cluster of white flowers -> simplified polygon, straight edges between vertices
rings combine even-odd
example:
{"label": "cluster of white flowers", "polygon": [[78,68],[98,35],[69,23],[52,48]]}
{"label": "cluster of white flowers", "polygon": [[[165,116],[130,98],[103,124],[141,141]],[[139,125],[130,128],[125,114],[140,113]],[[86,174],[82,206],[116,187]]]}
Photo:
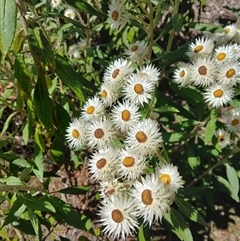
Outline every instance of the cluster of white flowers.
{"label": "cluster of white flowers", "polygon": [[144,118],[141,112],[146,104],[150,102],[153,97],[155,88],[158,84],[158,79],[161,71],[150,64],[139,68],[133,67],[133,63],[125,59],[121,58],[112,62],[104,72],[103,81],[100,87],[100,92],[96,95],[88,99],[82,108],[80,117],[73,120],[67,129],[66,137],[70,147],[74,149],[79,148],[87,148],[92,154],[88,161],[89,171],[91,175],[100,185],[100,195],[102,199],[100,214],[100,220],[104,227],[104,232],[111,236],[123,239],[134,232],[138,226],[138,218],[142,217],[145,223],[151,225],[154,221],[161,220],[163,215],[169,208],[175,198],[175,194],[182,185],[182,181],[178,171],[177,167],[170,164],[159,165],[153,173],[149,172],[150,160],[156,155],[160,148],[163,141],[158,122],[148,117]]}
{"label": "cluster of white flowers", "polygon": [[[173,81],[181,87],[194,86],[203,89],[203,94],[205,102],[210,106],[214,108],[220,108],[229,104],[232,100],[234,96],[236,87],[240,82],[240,65],[239,61],[240,57],[240,45],[238,44],[240,36],[240,30],[233,24],[225,27],[225,33],[206,34],[206,37],[197,38],[194,42],[189,45],[188,51],[186,54],[189,58],[189,63],[183,63],[182,61],[174,71],[173,77]],[[227,132],[235,132],[240,130],[239,117],[239,108],[232,108],[231,111],[227,110],[223,116],[226,121],[226,127],[228,131],[221,129],[216,131],[216,136],[222,148],[230,144],[230,134]]]}

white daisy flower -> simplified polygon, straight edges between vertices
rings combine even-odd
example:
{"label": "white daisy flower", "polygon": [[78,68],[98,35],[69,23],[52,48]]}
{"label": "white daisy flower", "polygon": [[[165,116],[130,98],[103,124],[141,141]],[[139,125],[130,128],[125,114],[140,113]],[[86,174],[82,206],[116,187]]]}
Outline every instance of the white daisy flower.
{"label": "white daisy flower", "polygon": [[225,148],[228,145],[230,145],[230,133],[223,129],[218,129],[215,133],[215,135],[219,144],[220,144],[221,148]]}
{"label": "white daisy flower", "polygon": [[64,16],[68,18],[75,19],[76,15],[76,13],[74,9],[70,7],[68,8],[64,11]]}
{"label": "white daisy flower", "polygon": [[62,2],[61,0],[51,0],[51,4],[52,8],[56,8],[60,6]]}
{"label": "white daisy flower", "polygon": [[189,85],[191,84],[190,73],[190,68],[189,64],[181,62],[178,66],[174,71],[173,76],[173,82],[177,83],[180,87],[190,86]]}
{"label": "white daisy flower", "polygon": [[219,65],[221,65],[227,62],[230,62],[234,60],[234,56],[235,56],[234,54],[233,47],[229,45],[223,45],[225,46],[220,46],[216,48],[214,52],[213,57],[214,58],[216,63]]}
{"label": "white daisy flower", "polygon": [[105,82],[103,82],[100,87],[100,93],[101,99],[105,107],[113,106],[112,105],[113,103],[117,101],[118,97],[119,99],[121,95],[121,91],[120,86],[112,86]]}
{"label": "white daisy flower", "polygon": [[182,177],[180,176],[178,171],[178,167],[173,165],[174,164],[167,164],[161,167],[157,167],[155,172],[156,176],[159,180],[159,182],[164,184],[164,185],[171,193],[175,193],[179,190],[178,189],[182,187],[183,185]]}
{"label": "white daisy flower", "polygon": [[91,158],[88,160],[89,170],[89,171],[94,179],[100,181],[105,181],[109,180],[114,179],[116,172],[116,163],[118,151],[118,149],[109,147],[110,148],[103,148],[92,154]]}
{"label": "white daisy flower", "polygon": [[227,39],[228,40],[233,39],[237,32],[237,28],[235,24],[230,24],[232,25],[228,25],[224,27],[225,32],[225,36]]}
{"label": "white daisy flower", "polygon": [[197,86],[201,86],[206,87],[213,83],[217,73],[217,67],[215,62],[210,58],[202,57],[198,57],[200,58],[195,58],[190,66],[190,77],[193,84]]}
{"label": "white daisy flower", "polygon": [[110,117],[115,128],[120,129],[121,132],[125,132],[126,131],[133,125],[137,122],[139,121],[141,115],[140,114],[138,111],[139,109],[139,107],[133,103],[130,103],[130,101],[124,99],[122,103],[118,102],[118,103],[115,107],[114,105],[110,114]]}
{"label": "white daisy flower", "polygon": [[203,94],[204,96],[204,98],[208,105],[212,105],[214,107],[218,108],[224,105],[225,105],[231,101],[234,94],[234,90],[230,87],[225,85],[222,85],[218,83],[214,83],[214,84],[208,87]]}
{"label": "white daisy flower", "polygon": [[233,43],[235,44],[230,44],[231,47],[234,55],[234,60],[237,61],[238,61],[238,60],[240,57],[240,45],[237,43]]}
{"label": "white daisy flower", "polygon": [[100,217],[100,221],[105,228],[103,230],[107,235],[114,238],[114,240],[125,240],[126,237],[133,234],[138,226],[138,224],[136,216],[135,207],[133,204],[133,200],[125,194],[126,195],[112,195],[108,201],[102,201],[101,205],[102,204],[100,212],[99,211]]}
{"label": "white daisy flower", "polygon": [[132,102],[138,105],[144,105],[144,103],[149,103],[149,101],[154,97],[152,96],[155,88],[154,84],[148,81],[148,76],[144,76],[142,77],[137,74],[132,74],[128,80],[127,78],[127,82],[125,85],[123,89],[123,91],[125,95],[124,99],[128,99]]}
{"label": "white daisy flower", "polygon": [[[106,181],[101,181],[99,182],[100,186],[99,193],[100,191],[100,197],[104,200],[108,199],[109,198],[113,195],[119,194],[121,195],[126,192],[129,187],[129,184],[126,185],[125,183],[121,182],[120,183],[118,179],[113,179],[113,178]],[[115,173],[115,170],[114,171]]]}
{"label": "white daisy flower", "polygon": [[75,44],[71,46],[70,45],[68,52],[69,57],[72,59],[79,59],[80,57],[80,52],[78,48],[78,46],[79,45]]}
{"label": "white daisy flower", "polygon": [[132,62],[128,60],[121,58],[116,60],[109,66],[108,66],[104,73],[104,77],[103,78],[105,83],[109,85],[114,88],[120,88],[125,82],[128,77],[132,74],[133,70],[133,69],[131,66]]}
{"label": "white daisy flower", "polygon": [[127,11],[126,7],[124,6],[125,0],[112,0],[109,6],[108,15],[108,21],[110,25],[110,29],[111,28],[115,30],[119,30],[120,31],[126,24],[129,18],[129,14]]}
{"label": "white daisy flower", "polygon": [[133,181],[140,177],[141,173],[142,175],[146,167],[146,161],[143,155],[140,154],[134,150],[133,150],[129,148],[128,148],[120,150],[118,156],[117,168],[117,172],[120,176],[122,178]]}
{"label": "white daisy flower", "polygon": [[93,97],[88,99],[87,101],[81,109],[81,114],[83,119],[87,121],[95,119],[101,117],[105,115],[105,109],[104,105],[101,101],[99,97],[95,96]]}
{"label": "white daisy flower", "polygon": [[188,52],[185,54],[191,58],[202,57],[208,57],[212,54],[214,47],[214,41],[210,38],[199,38],[195,40],[195,42],[190,44]]}
{"label": "white daisy flower", "polygon": [[221,68],[219,68],[217,75],[217,79],[220,84],[228,85],[232,87],[233,86],[234,86],[238,83],[240,83],[240,66],[238,62],[230,62],[221,66]]}
{"label": "white daisy flower", "polygon": [[140,63],[145,60],[146,60],[148,53],[149,49],[148,48],[148,43],[145,41],[138,41],[138,42],[131,44],[128,49],[125,50],[125,54],[131,61]]}
{"label": "white daisy flower", "polygon": [[71,149],[79,149],[77,148],[85,147],[86,143],[86,132],[87,124],[83,119],[79,118],[75,118],[70,124],[66,131],[66,139]]}
{"label": "white daisy flower", "polygon": [[91,148],[102,148],[107,146],[111,144],[111,143],[115,137],[115,131],[112,126],[111,121],[104,117],[100,119],[95,119],[90,123],[89,124],[87,130],[87,145]]}
{"label": "white daisy flower", "polygon": [[230,110],[229,110],[223,115],[226,119],[226,123],[225,125],[228,131],[233,132],[235,133],[240,131],[240,109],[239,107],[235,107]]}
{"label": "white daisy flower", "polygon": [[159,130],[158,124],[156,121],[149,119],[145,119],[132,126],[129,130],[129,131],[126,136],[125,143],[127,146],[134,150],[138,153],[144,156],[155,154],[163,141],[162,136]]}
{"label": "white daisy flower", "polygon": [[149,82],[152,83],[157,86],[159,82],[160,73],[160,69],[159,69],[155,67],[151,64],[145,66],[143,66],[137,71],[137,75],[139,75],[141,77],[147,76]]}
{"label": "white daisy flower", "polygon": [[136,210],[139,217],[143,217],[143,222],[148,223],[150,227],[154,221],[161,221],[164,214],[169,208],[172,201],[172,196],[168,189],[162,184],[157,180],[156,175],[152,174],[153,175],[147,175],[145,178],[141,177],[141,181],[135,181],[134,188],[130,194],[135,201]]}

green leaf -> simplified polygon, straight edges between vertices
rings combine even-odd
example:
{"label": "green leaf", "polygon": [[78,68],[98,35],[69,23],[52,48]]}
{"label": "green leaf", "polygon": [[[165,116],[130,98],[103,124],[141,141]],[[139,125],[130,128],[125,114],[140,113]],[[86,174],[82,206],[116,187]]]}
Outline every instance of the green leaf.
{"label": "green leaf", "polygon": [[93,91],[97,91],[97,90],[96,86],[91,83],[86,79],[74,70],[70,64],[61,56],[56,54],[55,58],[56,64],[56,68],[55,70],[59,78],[61,79],[64,84],[74,91],[74,92],[81,101],[85,102],[86,98],[86,95],[83,86]]}
{"label": "green leaf", "polygon": [[15,54],[18,54],[21,49],[26,38],[25,38],[24,34],[24,30],[22,28],[15,36],[13,43],[13,47],[12,47]]}
{"label": "green leaf", "polygon": [[0,3],[0,49],[2,53],[2,56],[4,59],[9,50],[12,44],[14,38],[16,27],[16,12],[17,14],[16,8],[16,4],[15,0],[1,0]]}
{"label": "green leaf", "polygon": [[18,166],[25,167],[30,168],[28,167],[32,167],[31,166],[28,161],[22,158],[19,158],[15,160],[14,159],[13,164],[14,164]]}
{"label": "green leaf", "polygon": [[186,151],[188,163],[192,170],[195,170],[200,164],[200,159],[195,152],[194,148],[192,146],[188,145],[186,145]]}
{"label": "green leaf", "polygon": [[204,23],[192,22],[187,24],[184,26],[191,28],[193,28],[197,30],[211,32],[215,32],[213,33],[220,32],[224,32],[224,29],[219,25],[217,25],[209,23]]}
{"label": "green leaf", "polygon": [[183,215],[184,215],[191,220],[203,226],[204,227],[208,227],[208,225],[202,217],[194,207],[188,202],[181,198],[177,197],[176,196],[175,202],[179,208],[179,209]]}
{"label": "green leaf", "polygon": [[165,113],[174,112],[178,113],[180,111],[178,109],[172,106],[159,106],[161,107],[154,108],[153,111],[160,112],[160,113],[164,113],[167,112]]}
{"label": "green leaf", "polygon": [[44,166],[44,158],[42,153],[41,151],[34,157],[33,161],[35,164],[37,168],[38,169],[33,169],[33,171],[40,181],[41,182],[43,182],[43,178]]}
{"label": "green leaf", "polygon": [[177,133],[175,132],[171,133],[165,132],[161,135],[163,136],[163,140],[169,142],[178,142],[183,138],[183,134],[181,133]]}
{"label": "green leaf", "polygon": [[13,118],[17,113],[18,112],[12,112],[7,118],[2,129],[2,131],[0,135],[0,136],[4,136],[3,135],[7,130]]}
{"label": "green leaf", "polygon": [[185,220],[179,212],[173,208],[170,208],[172,209],[168,212],[164,214],[164,221],[168,222],[167,223],[167,225],[171,227],[171,231],[173,232],[177,235],[180,240],[187,241],[193,241],[193,238],[190,230]]}
{"label": "green leaf", "polygon": [[141,224],[138,231],[138,241],[146,241],[150,240],[150,230],[148,226],[146,224],[144,227],[144,224]]}
{"label": "green leaf", "polygon": [[70,5],[75,8],[78,8],[79,10],[89,14],[94,15],[101,18],[102,16],[102,18],[106,18],[107,16],[101,11],[99,11],[86,2],[82,0],[66,0],[66,2]]}
{"label": "green leaf", "polygon": [[172,20],[173,24],[173,29],[174,27],[175,32],[179,33],[181,31],[183,24],[183,15],[179,13],[176,13],[173,18]]}
{"label": "green leaf", "polygon": [[22,203],[29,208],[34,210],[45,211],[49,211],[55,213],[56,211],[54,207],[45,197],[41,197],[33,196],[29,194],[25,193],[19,193],[19,198]]}
{"label": "green leaf", "polygon": [[216,177],[216,181],[215,185],[218,186],[218,189],[228,194],[237,202],[239,202],[239,197],[234,190],[231,184],[224,178],[220,176],[214,176]]}
{"label": "green leaf", "polygon": [[32,87],[32,84],[29,73],[27,69],[26,65],[24,61],[24,57],[22,54],[18,54],[15,59],[14,70],[15,68],[15,76],[17,80],[17,84],[19,88],[24,94],[29,100],[31,96]]}
{"label": "green leaf", "polygon": [[227,173],[227,176],[228,180],[232,187],[232,191],[236,194],[237,197],[239,190],[239,181],[236,170],[228,164],[225,164]]}
{"label": "green leaf", "polygon": [[56,137],[53,141],[52,145],[51,146],[50,153],[51,157],[54,161],[60,165],[63,163],[66,158],[68,151],[65,145],[64,146],[64,141],[65,141],[63,137],[59,135],[56,135]]}
{"label": "green leaf", "polygon": [[9,212],[2,226],[3,227],[8,224],[13,222],[25,212],[26,208],[26,206],[22,204],[22,203],[18,198],[14,203]]}
{"label": "green leaf", "polygon": [[79,229],[83,230],[87,230],[85,228],[85,222],[82,218],[81,214],[75,210],[74,209],[71,205],[66,203],[60,199],[56,197],[47,195],[46,197],[49,202],[53,205],[56,211],[54,215],[53,215],[59,223],[66,222],[67,224]]}
{"label": "green leaf", "polygon": [[21,218],[18,218],[17,220],[12,223],[12,224],[15,228],[19,229],[21,233],[25,233],[31,235],[35,235],[35,234],[34,230],[30,221],[27,221]]}
{"label": "green leaf", "polygon": [[0,183],[5,183],[7,185],[23,185],[23,184],[20,179],[14,176],[10,176],[6,178],[0,178]]}
{"label": "green leaf", "polygon": [[66,130],[70,122],[71,122],[70,117],[67,111],[63,107],[63,106],[57,103],[55,103],[54,113],[55,115],[56,124],[58,128],[61,133],[61,134],[65,136],[66,132]]}
{"label": "green leaf", "polygon": [[53,104],[48,92],[46,81],[41,74],[40,77],[38,77],[34,92],[34,99],[35,111],[36,115],[41,121],[47,130],[50,130],[52,126],[52,116]]}
{"label": "green leaf", "polygon": [[28,208],[28,212],[30,220],[31,223],[35,232],[36,238],[35,240],[38,241],[42,240],[42,233],[39,220],[37,216],[33,211],[32,209]]}
{"label": "green leaf", "polygon": [[206,145],[210,142],[211,142],[213,136],[216,130],[216,123],[218,116],[217,111],[216,109],[212,109],[210,119],[207,124],[205,133],[204,144]]}
{"label": "green leaf", "polygon": [[51,45],[48,40],[43,33],[41,29],[40,31],[40,38],[42,43],[44,58],[48,64],[50,64],[54,69],[55,67],[55,62],[54,53]]}
{"label": "green leaf", "polygon": [[86,192],[88,192],[90,188],[89,186],[83,186],[79,187],[71,187],[63,189],[56,191],[54,192],[58,192],[68,194],[77,195],[82,194],[86,194]]}
{"label": "green leaf", "polygon": [[43,140],[42,136],[42,132],[39,125],[37,126],[36,127],[34,135],[34,139],[36,143],[42,152],[46,149],[45,142]]}

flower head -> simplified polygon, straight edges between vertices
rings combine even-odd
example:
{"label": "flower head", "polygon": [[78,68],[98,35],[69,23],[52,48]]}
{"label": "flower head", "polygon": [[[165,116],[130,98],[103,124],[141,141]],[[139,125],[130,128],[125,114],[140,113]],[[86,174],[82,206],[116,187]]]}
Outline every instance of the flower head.
{"label": "flower head", "polygon": [[102,148],[107,146],[111,144],[111,143],[115,137],[115,132],[109,119],[108,119],[104,117],[99,119],[94,120],[93,119],[91,123],[89,123],[87,130],[87,145],[91,148]]}
{"label": "flower head", "polygon": [[61,0],[51,0],[51,4],[52,8],[56,8],[60,6],[62,2]]}
{"label": "flower head", "polygon": [[118,104],[114,106],[113,106],[111,114],[110,112],[110,117],[114,126],[122,132],[124,132],[126,131],[140,119],[140,113],[138,112],[139,108],[138,106],[133,103],[131,103],[127,100],[123,100],[123,102],[122,103],[118,102]]}
{"label": "flower head", "polygon": [[83,119],[79,118],[75,118],[70,124],[66,131],[66,139],[68,143],[70,148],[75,149],[75,148],[77,149],[85,146],[86,144],[86,132],[87,124]]}
{"label": "flower head", "polygon": [[136,209],[138,217],[143,217],[143,221],[151,226],[154,221],[161,220],[164,214],[169,208],[173,198],[172,195],[164,185],[158,182],[156,175],[152,174],[145,177],[145,178],[141,177],[141,181],[134,181],[134,188],[131,193],[131,197],[135,200]]}
{"label": "flower head", "polygon": [[130,60],[134,62],[138,62],[140,63],[145,60],[148,54],[148,43],[145,41],[138,41],[138,42],[131,44],[128,49],[125,50],[125,54]]}
{"label": "flower head", "polygon": [[109,6],[108,15],[108,22],[110,23],[110,27],[115,30],[121,30],[126,24],[128,20],[129,16],[125,6],[124,7],[125,0],[112,0]]}
{"label": "flower head", "polygon": [[146,119],[139,122],[135,125],[131,127],[126,137],[125,144],[132,149],[136,151],[136,152],[145,156],[155,154],[163,140],[162,141],[162,136],[159,130],[159,128],[157,124],[158,123],[153,120],[149,119]]}
{"label": "flower head", "polygon": [[125,195],[112,195],[108,201],[102,201],[102,206],[100,212],[100,221],[105,227],[103,231],[106,232],[109,236],[113,236],[114,239],[117,238],[117,240],[125,240],[126,236],[132,235],[135,231],[135,229],[138,225],[138,224],[135,211],[135,207],[133,204],[133,200]]}
{"label": "flower head", "polygon": [[190,85],[192,81],[191,82],[190,75],[190,68],[189,64],[181,62],[178,66],[174,71],[173,77],[173,81],[179,85],[180,87],[184,87]]}
{"label": "flower head", "polygon": [[201,57],[200,57],[193,60],[191,65],[190,66],[190,73],[191,79],[193,84],[197,86],[201,86],[206,87],[213,83],[216,76],[217,71],[216,64],[211,58]]}
{"label": "flower head", "polygon": [[177,166],[173,166],[173,164],[168,164],[161,167],[158,167],[155,172],[158,179],[160,183],[163,183],[166,188],[172,193],[176,193],[177,192],[179,188],[181,188],[183,184],[182,179],[182,178],[179,174]]}
{"label": "flower head", "polygon": [[211,55],[214,48],[214,41],[210,38],[197,38],[195,42],[190,44],[189,49],[190,50],[186,53],[190,58],[203,57],[209,57]]}
{"label": "flower head", "polygon": [[68,18],[75,19],[76,15],[75,10],[72,8],[71,7],[67,8],[64,12],[64,16]]}
{"label": "flower head", "polygon": [[81,115],[82,113],[82,118],[87,121],[99,118],[105,115],[105,109],[104,105],[99,98],[100,97],[94,96],[93,98],[89,98],[82,108]]}
{"label": "flower head", "polygon": [[233,47],[230,45],[223,45],[225,46],[220,46],[215,49],[214,56],[215,62],[219,65],[221,65],[227,62],[229,62],[233,61],[235,56],[234,54]]}
{"label": "flower head", "polygon": [[217,138],[218,143],[220,144],[221,148],[225,148],[228,145],[230,145],[230,133],[223,129],[218,129],[215,134],[215,135]]}
{"label": "flower head", "polygon": [[223,118],[224,116],[226,120],[226,124],[225,125],[228,131],[233,132],[235,133],[240,131],[240,108],[238,107],[234,107],[229,109],[223,114]]}
{"label": "flower head", "polygon": [[210,86],[205,90],[204,94],[204,98],[208,105],[212,105],[213,107],[217,107],[217,108],[225,105],[229,103],[232,99],[234,93],[232,88],[227,85],[222,85],[218,83],[214,83],[214,84]]}
{"label": "flower head", "polygon": [[159,69],[155,67],[151,64],[147,64],[149,65],[142,66],[137,72],[137,75],[140,77],[147,77],[148,81],[154,85],[157,86],[159,82],[160,73],[160,69]]}

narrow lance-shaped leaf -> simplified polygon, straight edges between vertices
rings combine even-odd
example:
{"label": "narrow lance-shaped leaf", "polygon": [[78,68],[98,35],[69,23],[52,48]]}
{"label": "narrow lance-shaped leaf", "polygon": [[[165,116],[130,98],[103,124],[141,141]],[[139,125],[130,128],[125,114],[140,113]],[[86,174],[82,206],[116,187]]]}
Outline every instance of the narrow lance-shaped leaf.
{"label": "narrow lance-shaped leaf", "polygon": [[0,3],[0,50],[2,53],[4,59],[5,56],[8,52],[12,44],[14,38],[16,27],[16,5],[15,0],[1,0]]}
{"label": "narrow lance-shaped leaf", "polygon": [[215,131],[216,131],[216,127],[217,115],[217,111],[216,109],[212,109],[210,119],[208,123],[207,124],[205,133],[205,137],[204,141],[205,145],[209,143],[210,142],[211,142],[213,136]]}
{"label": "narrow lance-shaped leaf", "polygon": [[43,76],[39,76],[37,80],[37,81],[34,92],[34,96],[35,112],[38,117],[41,121],[47,130],[51,129],[52,125],[52,116],[53,104],[51,99],[50,99],[48,91],[46,82]]}
{"label": "narrow lance-shaped leaf", "polygon": [[239,181],[236,170],[231,166],[228,164],[224,165],[226,166],[227,175],[229,182],[231,185],[233,189],[233,192],[237,195],[238,195],[239,189]]}

